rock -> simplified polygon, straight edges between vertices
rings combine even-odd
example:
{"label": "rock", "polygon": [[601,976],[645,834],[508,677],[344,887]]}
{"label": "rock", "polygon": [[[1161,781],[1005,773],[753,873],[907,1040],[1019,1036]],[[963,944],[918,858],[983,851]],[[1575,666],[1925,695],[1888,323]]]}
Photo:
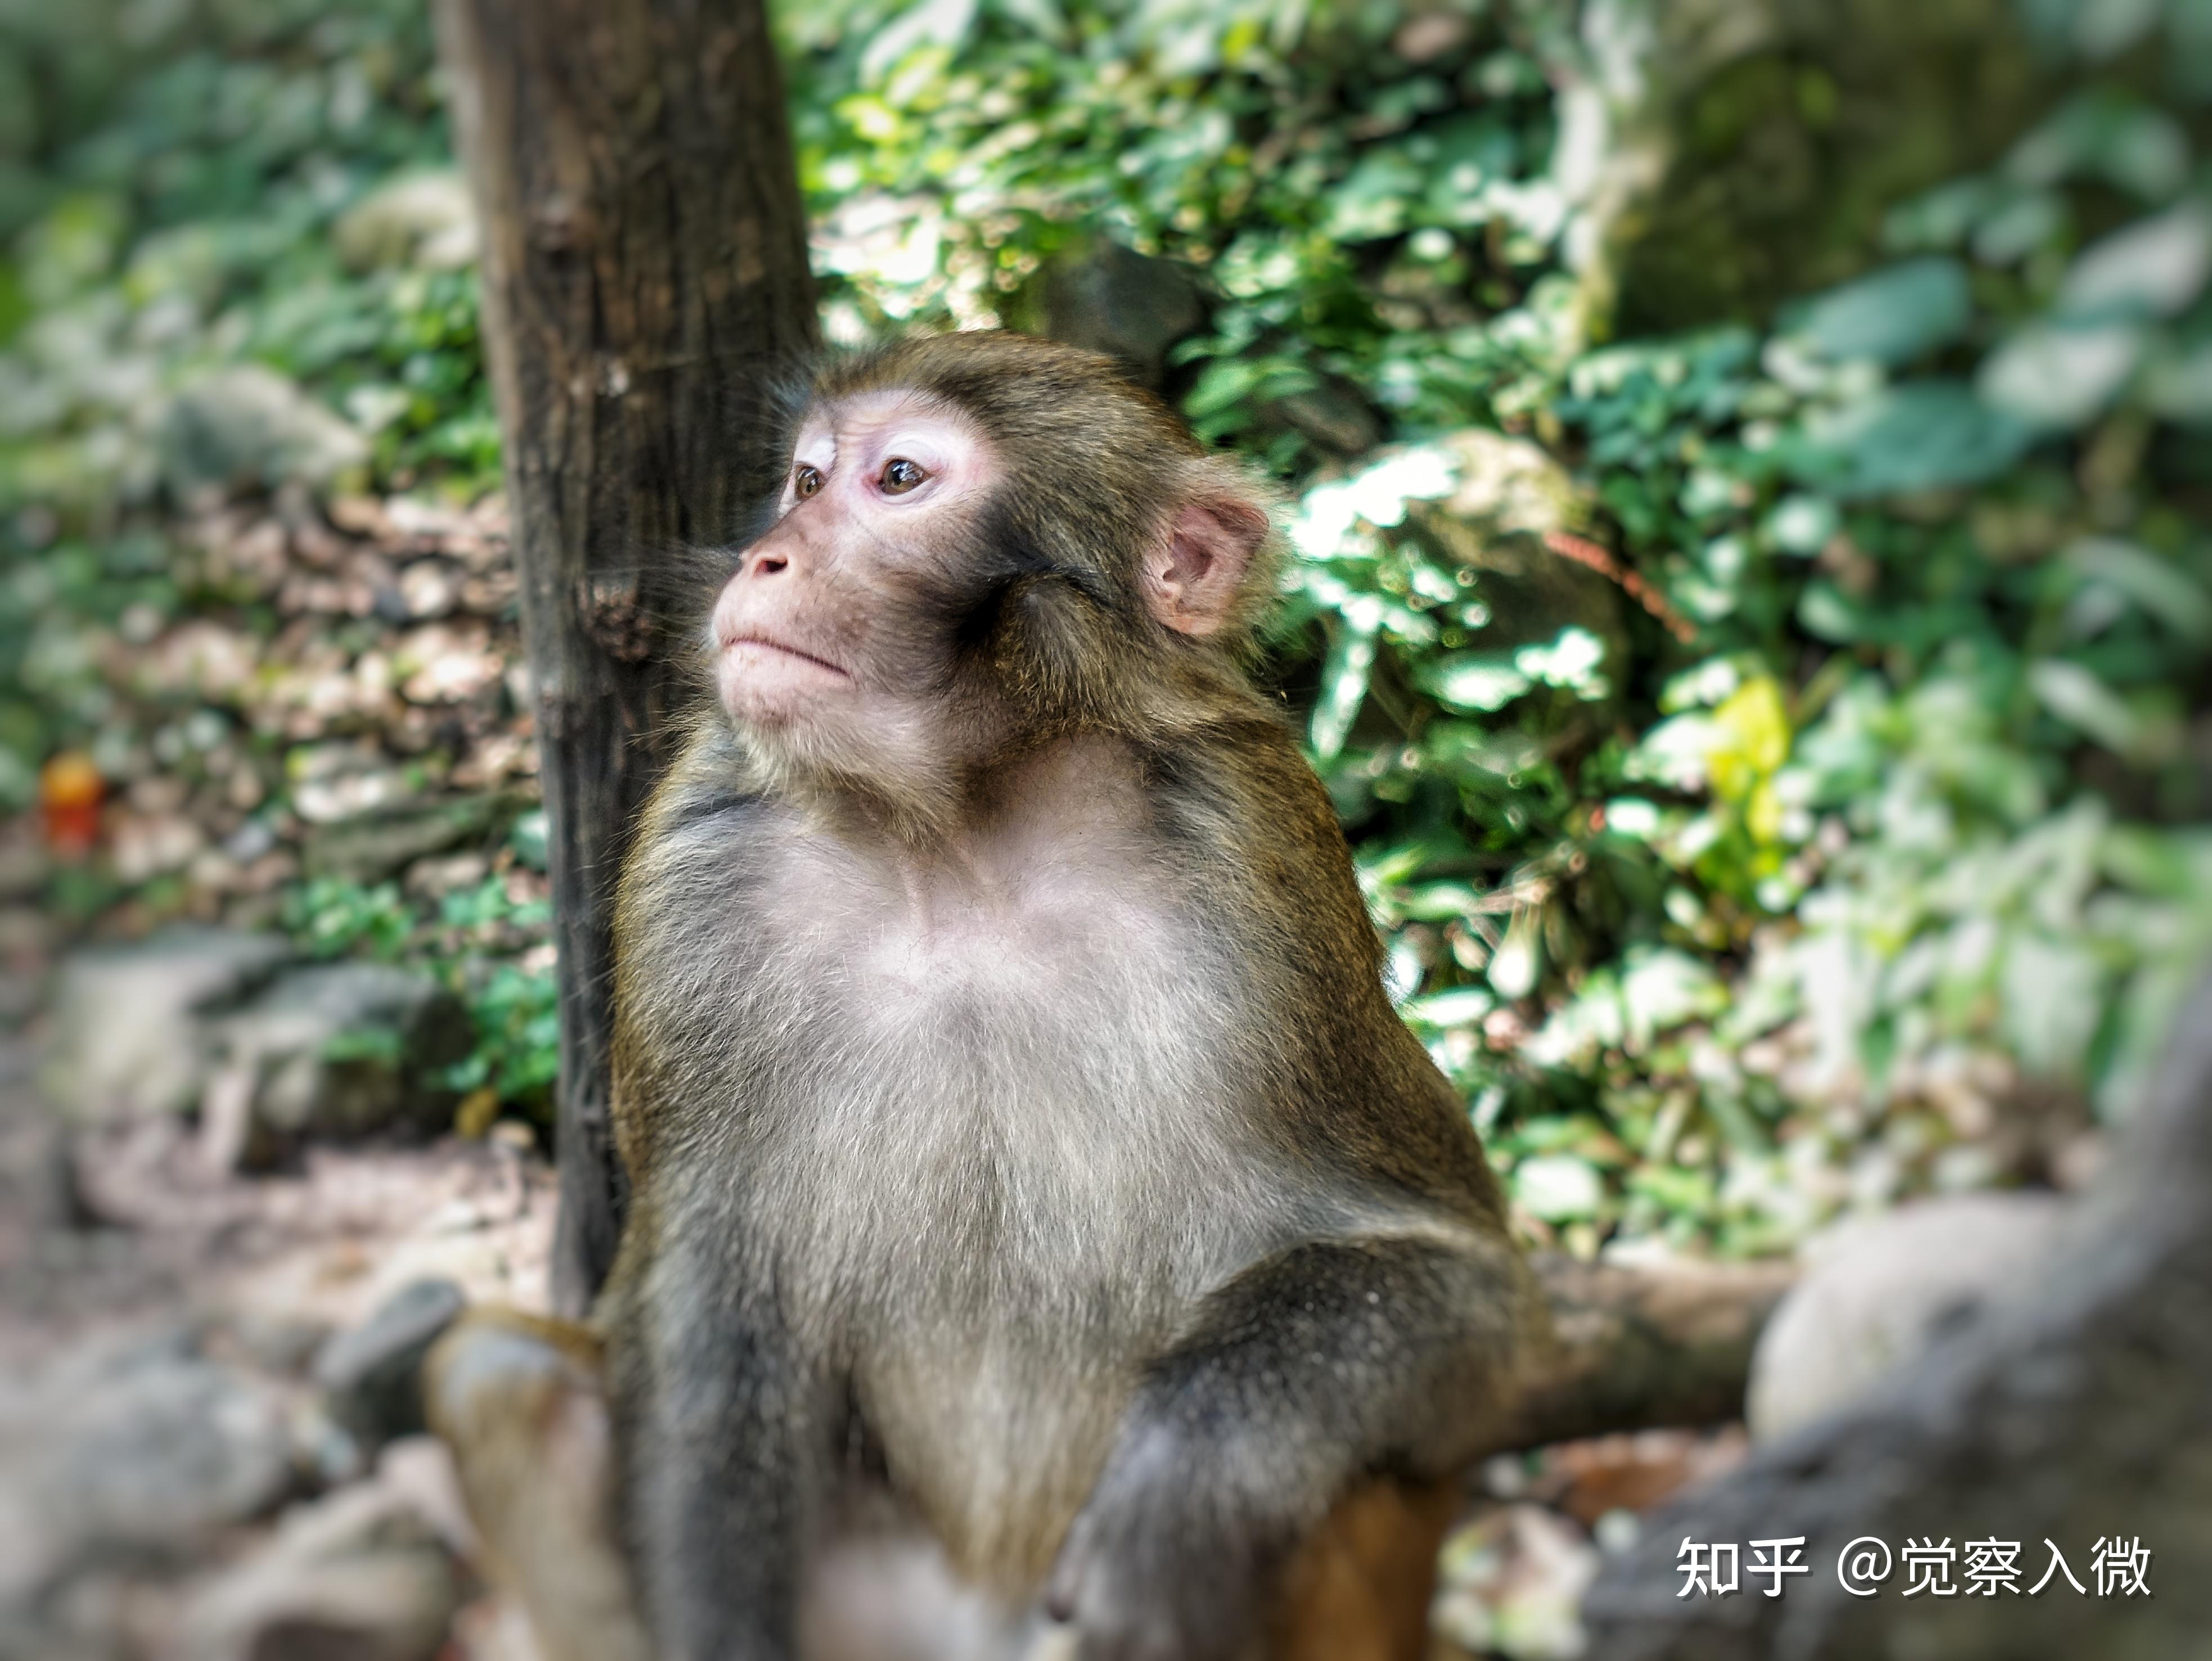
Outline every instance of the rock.
{"label": "rock", "polygon": [[417,860],[408,867],[403,884],[405,892],[416,897],[439,898],[451,892],[478,885],[490,871],[490,860],[480,853],[461,852]]}
{"label": "rock", "polygon": [[1570,627],[1585,630],[1604,643],[1613,684],[1618,689],[1627,643],[1622,590],[1605,575],[1562,554],[1544,540],[1547,534],[1576,531],[1589,523],[1592,504],[1558,462],[1533,443],[1479,428],[1449,434],[1436,443],[1451,457],[1455,487],[1447,499],[1408,502],[1406,526],[1443,557],[1479,574],[1473,594],[1490,609],[1491,621],[1476,639],[1485,652],[1552,642]]}
{"label": "rock", "polygon": [[261,1371],[281,1376],[301,1374],[332,1335],[326,1323],[309,1317],[287,1312],[248,1308],[240,1311],[230,1319],[226,1335],[239,1354]]}
{"label": "rock", "polygon": [[213,699],[234,698],[249,687],[258,667],[258,642],[250,635],[207,618],[189,618],[169,630],[143,651],[131,653],[126,667],[134,691],[145,697],[166,698],[188,695]]}
{"label": "rock", "polygon": [[42,1232],[79,1232],[99,1227],[103,1220],[86,1193],[71,1133],[64,1125],[46,1125],[36,1157],[27,1164],[23,1186],[28,1189],[27,1210],[32,1225]]}
{"label": "rock", "polygon": [[422,1131],[434,1128],[447,1100],[427,1076],[468,1053],[471,1025],[459,1000],[434,980],[389,965],[354,962],[301,967],[286,973],[252,1003],[220,1022],[216,1041],[219,1060],[203,1100],[203,1139],[208,1159],[218,1167],[264,1168],[311,1138],[356,1136],[382,1130]]}
{"label": "rock", "polygon": [[[404,775],[389,764],[377,746],[356,740],[338,740],[319,745],[298,746],[287,757],[285,765],[292,782],[292,806],[300,818],[313,824],[327,824],[402,805],[414,794]],[[345,692],[323,701],[331,709],[342,708],[351,700]]]}
{"label": "rock", "polygon": [[1197,279],[1188,269],[1175,262],[1138,253],[1103,237],[1093,237],[1055,254],[1024,286],[1010,309],[1009,321],[1021,329],[1116,357],[1139,384],[1157,388],[1166,380],[1170,349],[1205,326],[1208,313]]}
{"label": "rock", "polygon": [[408,618],[428,619],[442,617],[454,609],[461,589],[456,568],[443,560],[420,560],[401,570],[397,585]]}
{"label": "rock", "polygon": [[1414,10],[1390,38],[1392,52],[1410,64],[1423,65],[1461,46],[1473,31],[1472,21],[1454,7],[1431,10]]}
{"label": "rock", "polygon": [[182,1661],[430,1661],[439,1652],[467,1588],[436,1527],[406,1494],[390,1484],[373,1482],[351,1487],[287,1514],[274,1541],[263,1552],[211,1581],[191,1601],[181,1622]]}
{"label": "rock", "polygon": [[304,843],[305,867],[309,874],[337,876],[364,883],[378,880],[426,855],[440,854],[472,837],[481,842],[489,837],[501,818],[515,811],[518,802],[478,794],[394,811],[364,814],[311,829]]}
{"label": "rock", "polygon": [[214,370],[191,383],[173,399],[161,423],[159,440],[164,476],[173,494],[189,499],[234,489],[272,488],[289,479],[319,487],[365,464],[369,454],[367,441],[348,423],[315,400],[287,378],[258,364]]}
{"label": "rock", "polygon": [[398,672],[404,677],[403,695],[412,703],[426,704],[465,703],[499,685],[505,671],[505,659],[491,646],[489,629],[482,621],[429,624],[410,632],[398,642],[394,655]]}
{"label": "rock", "polygon": [[108,827],[113,867],[118,879],[126,885],[137,885],[159,874],[181,870],[191,865],[205,847],[205,832],[194,819],[182,813],[152,814],[118,812],[109,814]]}
{"label": "rock", "polygon": [[475,259],[477,240],[473,205],[465,182],[453,170],[436,170],[398,177],[376,189],[342,216],[331,229],[332,246],[341,259],[354,271],[411,264],[428,269],[460,269]]}
{"label": "rock", "polygon": [[1323,453],[1346,457],[1362,456],[1382,441],[1382,426],[1354,386],[1340,377],[1330,376],[1304,391],[1286,394],[1266,403],[1258,417],[1263,425],[1285,425],[1297,431]]}
{"label": "rock", "polygon": [[1492,535],[1540,535],[1549,531],[1581,529],[1591,518],[1591,503],[1565,468],[1542,447],[1532,442],[1483,429],[1465,429],[1440,441],[1455,460],[1455,481],[1453,495],[1443,502],[1444,510]]}
{"label": "rock", "polygon": [[465,1297],[453,1281],[428,1278],[403,1287],[360,1325],[330,1340],[317,1356],[313,1377],[330,1396],[332,1413],[366,1451],[425,1430],[420,1372],[426,1352],[465,1307]]}
{"label": "rock", "polygon": [[380,1451],[374,1467],[377,1482],[401,1497],[432,1528],[455,1555],[471,1562],[482,1554],[483,1545],[464,1497],[452,1451],[436,1436],[426,1433],[398,1439]]}
{"label": "rock", "polygon": [[70,958],[60,971],[53,1004],[52,1034],[40,1082],[49,1100],[76,1123],[99,1126],[187,1108],[198,1100],[209,1068],[203,1015],[234,1004],[264,984],[295,952],[276,936],[191,926],[166,931],[140,944],[90,950]]}
{"label": "rock", "polygon": [[175,1559],[205,1543],[215,1532],[260,1517],[282,1500],[296,1484],[289,1418],[279,1398],[249,1378],[196,1354],[182,1336],[105,1360],[84,1376],[64,1373],[0,1417],[0,1605],[17,1603],[91,1561]]}
{"label": "rock", "polygon": [[1747,1395],[1747,1416],[1755,1440],[1772,1440],[1857,1398],[1896,1363],[1918,1351],[1940,1327],[1978,1301],[2020,1282],[2053,1238],[2069,1208],[2057,1195],[1992,1192],[1922,1201],[1879,1216],[1850,1220],[1813,1238],[1803,1249],[1809,1268],[1769,1320],[1755,1350]]}

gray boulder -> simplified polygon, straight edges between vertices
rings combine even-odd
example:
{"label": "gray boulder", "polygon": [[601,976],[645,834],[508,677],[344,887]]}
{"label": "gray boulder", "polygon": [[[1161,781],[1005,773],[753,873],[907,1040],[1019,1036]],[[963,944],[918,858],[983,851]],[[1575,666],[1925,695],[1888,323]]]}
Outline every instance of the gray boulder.
{"label": "gray boulder", "polygon": [[1279,424],[1297,430],[1323,453],[1342,457],[1358,457],[1375,447],[1383,436],[1381,423],[1354,386],[1341,378],[1331,376],[1320,379],[1311,387],[1273,399],[1261,412],[1263,424]]}
{"label": "gray boulder", "polygon": [[242,1375],[199,1356],[183,1338],[146,1347],[53,1379],[0,1416],[0,1608],[25,1609],[41,1589],[100,1561],[172,1561],[204,1545],[219,1531],[259,1517],[283,1500],[296,1484],[289,1417],[277,1395]]}
{"label": "gray boulder", "polygon": [[1157,388],[1166,379],[1168,353],[1177,342],[1203,328],[1208,313],[1196,278],[1188,268],[1170,260],[1140,254],[1104,237],[1091,237],[1054,255],[1016,297],[1009,319],[1018,328],[1115,357],[1139,383]]}
{"label": "gray boulder", "polygon": [[241,365],[213,371],[191,382],[174,397],[161,425],[159,440],[164,478],[173,493],[185,499],[238,489],[272,489],[290,480],[320,488],[366,463],[370,448],[361,433],[286,377],[259,365]]}
{"label": "gray boulder", "polygon": [[424,1279],[403,1287],[358,1326],[336,1335],[323,1347],[314,1363],[314,1378],[329,1395],[332,1414],[366,1452],[394,1439],[425,1431],[421,1374],[423,1360],[432,1344],[462,1312],[467,1301],[459,1286],[444,1279]]}
{"label": "gray boulder", "polygon": [[1568,627],[1584,629],[1603,642],[1610,680],[1619,688],[1627,646],[1622,590],[1614,581],[1561,552],[1550,538],[1587,531],[1595,504],[1557,460],[1531,441],[1478,429],[1466,429],[1437,441],[1451,457],[1455,478],[1454,493],[1444,500],[1409,503],[1406,530],[1437,554],[1477,574],[1474,593],[1489,608],[1492,619],[1477,637],[1478,648],[1487,652],[1552,641]]}
{"label": "gray boulder", "polygon": [[47,1098],[75,1123],[97,1127],[185,1109],[198,1101],[210,1064],[203,1016],[234,1005],[263,986],[295,954],[288,943],[273,936],[209,928],[180,928],[133,945],[88,950],[68,959],[58,977],[50,1037],[40,1082]]}
{"label": "gray boulder", "polygon": [[2062,1197],[2050,1194],[1986,1193],[1924,1200],[1881,1215],[1847,1221],[1816,1237],[1803,1249],[1808,1271],[1784,1299],[1760,1335],[1747,1390],[1747,1419],[1755,1439],[1769,1441],[1855,1402],[1900,1362],[1919,1354],[1946,1323],[2028,1275],[2056,1236],[2069,1208]]}
{"label": "gray boulder", "polygon": [[501,819],[519,811],[515,800],[496,794],[472,794],[356,816],[310,828],[304,844],[304,863],[308,874],[337,876],[363,883],[381,879],[417,859],[446,851],[471,839],[480,844],[493,834]]}
{"label": "gray boulder", "polygon": [[269,1547],[204,1586],[185,1611],[179,1652],[185,1661],[428,1661],[439,1652],[468,1587],[439,1531],[407,1495],[388,1484],[375,1482],[346,1488],[287,1514]]}
{"label": "gray boulder", "polygon": [[220,1062],[203,1099],[203,1136],[209,1159],[219,1165],[259,1169],[284,1158],[307,1139],[355,1137],[381,1131],[425,1132],[437,1129],[448,1098],[432,1080],[434,1071],[464,1057],[471,1044],[470,1022],[458,998],[434,980],[391,965],[342,962],[298,968],[282,976],[253,1001],[218,1024],[215,1043]]}

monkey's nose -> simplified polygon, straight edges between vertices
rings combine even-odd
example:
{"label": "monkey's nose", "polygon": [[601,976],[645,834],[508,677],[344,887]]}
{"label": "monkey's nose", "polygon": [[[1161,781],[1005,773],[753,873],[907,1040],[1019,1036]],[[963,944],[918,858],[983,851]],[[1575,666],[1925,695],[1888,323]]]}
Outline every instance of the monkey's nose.
{"label": "monkey's nose", "polygon": [[763,551],[755,553],[749,561],[746,575],[756,577],[772,575],[781,573],[787,568],[789,561],[787,556],[775,552]]}

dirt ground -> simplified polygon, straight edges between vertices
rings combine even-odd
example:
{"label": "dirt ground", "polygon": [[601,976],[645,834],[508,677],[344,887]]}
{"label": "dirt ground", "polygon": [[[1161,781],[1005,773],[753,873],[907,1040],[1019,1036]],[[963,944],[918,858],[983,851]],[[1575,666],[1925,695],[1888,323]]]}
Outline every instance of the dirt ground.
{"label": "dirt ground", "polygon": [[[431,1541],[446,1573],[393,1579],[374,1550],[341,1553],[368,1572],[305,1591],[337,1606],[356,1591],[394,1597],[441,1628],[438,1661],[532,1661],[526,1631],[483,1591],[468,1564],[471,1542],[439,1445],[419,1435],[368,1448],[338,1424],[314,1376],[317,1355],[412,1282],[448,1281],[470,1298],[543,1307],[553,1202],[552,1173],[541,1157],[506,1137],[418,1147],[309,1147],[295,1169],[252,1177],[210,1169],[191,1123],[172,1116],[65,1141],[36,1086],[36,1023],[0,1039],[0,1656],[33,1661],[208,1656],[239,1648],[267,1661],[339,1653],[289,1626],[234,1609],[228,1623],[207,1618],[305,1518],[396,1494],[423,1523],[409,1550]],[[381,1640],[343,1653],[371,1658],[400,1652]]]}

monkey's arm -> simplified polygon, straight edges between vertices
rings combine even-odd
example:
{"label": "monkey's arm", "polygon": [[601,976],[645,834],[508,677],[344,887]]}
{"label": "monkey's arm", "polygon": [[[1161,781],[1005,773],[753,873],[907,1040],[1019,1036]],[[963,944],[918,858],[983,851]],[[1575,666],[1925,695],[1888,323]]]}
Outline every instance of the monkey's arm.
{"label": "monkey's arm", "polygon": [[[662,1661],[789,1661],[795,1652],[797,1590],[810,1524],[808,1461],[816,1453],[817,1402],[769,1298],[730,1288],[729,1266],[678,1251],[661,1260],[636,1307],[620,1314],[609,1348],[617,1423],[629,1432],[621,1457],[626,1534],[641,1585],[642,1603]],[[656,1299],[656,1286],[675,1291]]]}
{"label": "monkey's arm", "polygon": [[1477,1448],[1486,1424],[1508,1403],[1528,1299],[1524,1276],[1508,1244],[1469,1234],[1463,1241],[1432,1237],[1303,1243],[1255,1264],[1206,1299],[1188,1334],[1147,1371],[1097,1486],[1072,1527],[1047,1589],[1048,1608],[1079,1628],[1084,1661],[1223,1661],[1248,1654],[1285,1562],[1340,1500],[1367,1477],[1429,1482],[1448,1476]]}

